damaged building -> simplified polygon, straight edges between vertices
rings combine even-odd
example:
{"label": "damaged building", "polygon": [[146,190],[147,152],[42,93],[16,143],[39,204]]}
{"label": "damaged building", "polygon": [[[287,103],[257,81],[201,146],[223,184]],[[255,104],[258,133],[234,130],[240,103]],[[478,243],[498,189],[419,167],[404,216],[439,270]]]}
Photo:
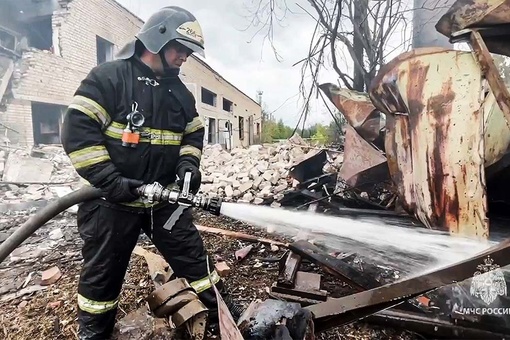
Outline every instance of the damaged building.
{"label": "damaged building", "polygon": [[[0,3],[0,131],[2,142],[21,145],[60,144],[60,128],[66,108],[80,82],[95,65],[114,59],[117,51],[136,34],[144,21],[113,0],[8,0]],[[197,56],[191,56],[181,70],[182,79],[195,96],[199,113],[206,125],[205,142],[209,144],[221,144],[226,148],[251,145],[260,141],[261,129],[261,106],[229,82]]]}

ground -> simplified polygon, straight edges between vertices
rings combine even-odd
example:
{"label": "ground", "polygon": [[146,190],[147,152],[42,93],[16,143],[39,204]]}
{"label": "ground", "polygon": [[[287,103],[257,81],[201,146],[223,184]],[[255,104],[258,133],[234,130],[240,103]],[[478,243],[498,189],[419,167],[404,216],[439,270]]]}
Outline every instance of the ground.
{"label": "ground", "polygon": [[[49,231],[59,228],[64,231],[62,237],[53,242],[51,250],[28,255],[23,259],[12,262],[7,260],[0,264],[0,334],[5,340],[18,339],[77,339],[76,306],[76,290],[81,261],[80,244],[75,225],[74,215],[66,213],[58,219],[51,221],[34,236],[27,240],[26,245],[46,248]],[[268,298],[269,288],[278,276],[278,264],[274,261],[284,255],[285,249],[271,250],[269,246],[258,245],[243,261],[238,262],[234,261],[234,251],[250,244],[235,239],[204,233],[203,238],[207,249],[216,259],[221,258],[227,261],[231,269],[230,275],[226,277],[226,282],[232,293],[241,304],[248,305],[252,300]],[[145,298],[154,289],[145,260],[137,255],[133,255],[129,267],[122,293],[118,316],[118,320],[145,304]],[[346,326],[337,328],[318,335],[318,339],[415,339],[416,336],[405,331],[371,326],[359,322]],[[59,281],[45,289],[32,294],[6,301],[8,296],[22,287],[30,273],[34,273],[26,286],[37,285],[40,271],[57,265],[63,274]],[[255,229],[235,221],[203,214],[196,214],[197,223],[206,226],[238,231],[282,241],[282,239]],[[323,274],[322,288],[332,292],[332,296],[340,296],[349,293],[349,288],[330,275],[323,273],[318,267],[306,263],[306,270],[312,270]],[[27,214],[0,216],[0,232],[9,233],[27,219]],[[155,252],[148,242],[141,238],[140,245]]]}

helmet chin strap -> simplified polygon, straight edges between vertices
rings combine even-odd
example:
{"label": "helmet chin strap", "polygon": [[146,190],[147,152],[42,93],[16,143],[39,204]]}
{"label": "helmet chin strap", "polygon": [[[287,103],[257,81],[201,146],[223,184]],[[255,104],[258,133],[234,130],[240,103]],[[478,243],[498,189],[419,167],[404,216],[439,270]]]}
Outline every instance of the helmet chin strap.
{"label": "helmet chin strap", "polygon": [[160,58],[163,66],[163,72],[162,76],[166,77],[178,75],[180,70],[177,68],[171,68],[167,62],[164,54],[164,50],[161,50],[159,53]]}
{"label": "helmet chin strap", "polygon": [[167,62],[164,54],[164,50],[162,49],[159,53],[160,58],[163,66],[163,74],[168,74],[171,69],[168,63]]}

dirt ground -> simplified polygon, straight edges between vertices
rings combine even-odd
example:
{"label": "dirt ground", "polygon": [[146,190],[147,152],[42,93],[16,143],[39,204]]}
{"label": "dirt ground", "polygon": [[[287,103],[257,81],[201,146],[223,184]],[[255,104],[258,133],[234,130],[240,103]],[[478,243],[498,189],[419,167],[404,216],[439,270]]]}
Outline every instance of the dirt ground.
{"label": "dirt ground", "polygon": [[[81,242],[77,236],[75,223],[72,214],[58,225],[65,225],[65,242],[43,255],[34,259],[11,263],[7,262],[0,265],[0,337],[7,340],[16,339],[50,339],[54,340],[67,339],[77,339],[76,307],[77,291],[77,280],[79,276],[81,260],[80,249]],[[255,299],[268,299],[269,289],[278,277],[278,260],[285,253],[285,249],[271,250],[270,246],[259,245],[242,261],[236,263],[234,252],[250,243],[211,234],[202,233],[205,245],[212,256],[226,260],[231,269],[231,273],[225,280],[231,292],[239,302],[246,306]],[[127,273],[119,306],[118,319],[146,304],[145,299],[154,288],[144,258],[133,254]],[[318,335],[317,339],[416,339],[420,337],[406,331],[372,326],[359,322],[350,325],[333,329]],[[205,226],[233,230],[283,241],[282,239],[232,220],[196,213],[196,223]],[[28,282],[26,286],[31,286],[37,283],[40,278],[40,272],[53,266],[58,266],[63,274],[59,281],[43,290],[24,296],[5,301],[8,296]],[[323,274],[321,288],[332,292],[331,296],[341,296],[349,293],[349,288],[332,276],[322,272],[319,267],[307,263],[302,270],[312,271]],[[26,216],[2,216],[5,229],[5,221],[14,226],[22,223]],[[141,238],[139,245],[156,252],[149,242]],[[26,278],[33,273],[29,282]],[[41,242],[40,237],[35,243]]]}

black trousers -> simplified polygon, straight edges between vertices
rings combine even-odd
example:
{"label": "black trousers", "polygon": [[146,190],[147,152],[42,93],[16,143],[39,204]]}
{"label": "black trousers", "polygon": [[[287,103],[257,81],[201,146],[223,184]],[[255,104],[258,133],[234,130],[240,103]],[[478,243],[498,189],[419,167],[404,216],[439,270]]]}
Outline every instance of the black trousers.
{"label": "black trousers", "polygon": [[[190,208],[183,214],[170,232],[162,228],[177,206],[168,205],[161,208],[147,209],[141,212],[136,212],[110,207],[99,201],[90,201],[82,204],[78,209],[77,222],[80,235],[84,242],[82,250],[84,261],[79,281],[78,292],[78,306],[79,338],[88,340],[106,339],[110,337],[114,327],[118,301],[130,257],[142,230],[146,233],[171,267],[177,277],[185,278],[191,284],[208,277],[207,262],[209,260],[209,270],[214,271],[214,265],[207,255],[202,238],[193,223]],[[210,311],[210,318],[217,318],[217,304],[214,290],[210,285],[203,291],[197,291],[200,299]],[[223,283],[220,279],[215,286],[224,294]]]}

